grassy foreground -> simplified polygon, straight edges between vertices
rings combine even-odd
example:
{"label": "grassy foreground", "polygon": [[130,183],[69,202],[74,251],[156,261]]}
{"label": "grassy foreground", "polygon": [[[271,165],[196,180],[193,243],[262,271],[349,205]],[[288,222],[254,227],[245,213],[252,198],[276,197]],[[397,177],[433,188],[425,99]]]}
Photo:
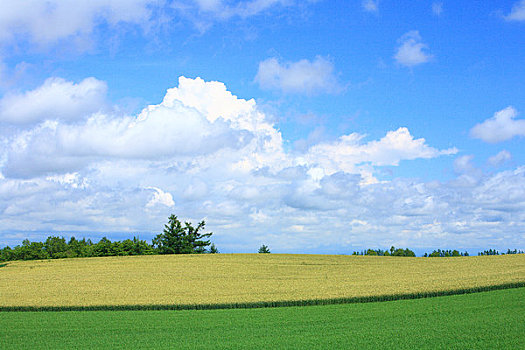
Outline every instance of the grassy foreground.
{"label": "grassy foreground", "polygon": [[188,255],[113,257],[11,262],[0,268],[0,307],[31,307],[119,305],[169,305],[236,304],[279,301],[316,300],[424,293],[465,289],[510,283],[517,284],[525,282],[525,255],[442,258],[411,258],[308,255],[246,254],[219,254],[215,255]]}
{"label": "grassy foreground", "polygon": [[0,349],[12,349],[151,348],[193,349],[197,348],[220,349],[250,348],[325,349],[376,348],[399,349],[517,349],[523,346],[525,339],[525,288],[415,300],[404,300],[380,303],[281,308],[185,311],[10,312],[2,313],[0,319]]}

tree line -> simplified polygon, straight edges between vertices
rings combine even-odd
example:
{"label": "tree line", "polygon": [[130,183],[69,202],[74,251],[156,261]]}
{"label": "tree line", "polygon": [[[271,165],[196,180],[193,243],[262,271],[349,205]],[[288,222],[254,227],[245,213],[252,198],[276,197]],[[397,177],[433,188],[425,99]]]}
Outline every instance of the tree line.
{"label": "tree line", "polygon": [[[497,250],[493,249],[489,249],[482,252],[478,252],[478,256],[496,255],[500,255],[500,254]],[[523,250],[519,250],[515,249],[514,250],[508,249],[506,253],[501,253],[501,255],[518,254],[525,254],[525,253]]]}
{"label": "tree line", "polygon": [[445,250],[437,249],[439,250],[435,250],[431,253],[430,254],[426,253],[422,256],[427,257],[454,257],[465,256],[469,256],[469,254],[467,251],[463,252],[459,252],[459,251],[455,249],[453,250]]}
{"label": "tree line", "polygon": [[[393,245],[390,250],[374,249],[368,249],[361,251],[354,251],[351,255],[382,256],[393,256],[416,257],[415,253],[409,249],[395,248]],[[424,253],[423,257],[452,257],[469,256],[469,253],[467,251],[461,252],[455,249],[453,250],[448,249],[448,250],[437,249],[432,251],[431,253]],[[477,256],[496,255],[521,254],[525,254],[525,252],[521,250],[513,249],[515,250],[508,249],[506,253],[500,253],[494,249],[491,249],[478,252]]]}
{"label": "tree line", "polygon": [[218,253],[216,246],[208,239],[213,233],[202,233],[205,226],[204,219],[195,227],[189,222],[182,223],[175,215],[171,215],[162,233],[157,235],[150,243],[137,237],[120,241],[112,241],[105,237],[96,243],[88,239],[78,239],[71,237],[68,242],[64,237],[50,236],[43,242],[31,242],[27,239],[13,249],[8,246],[0,250],[0,261],[52,259],[86,257],[167,254],[189,254]]}
{"label": "tree line", "polygon": [[379,256],[393,256],[410,257],[414,257],[416,256],[414,252],[408,248],[404,249],[400,248],[396,248],[393,246],[391,246],[390,250],[375,249],[367,249],[360,252],[356,251],[353,252],[352,255],[356,255]]}

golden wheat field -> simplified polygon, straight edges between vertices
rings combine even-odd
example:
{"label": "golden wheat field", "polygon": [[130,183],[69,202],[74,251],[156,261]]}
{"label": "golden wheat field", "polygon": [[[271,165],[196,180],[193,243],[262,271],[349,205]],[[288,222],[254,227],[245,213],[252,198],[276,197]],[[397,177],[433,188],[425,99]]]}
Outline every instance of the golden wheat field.
{"label": "golden wheat field", "polygon": [[308,255],[252,254],[210,254],[206,255],[178,255],[111,257],[9,262],[6,266],[0,268],[0,306],[65,306],[198,304],[320,299],[399,294],[448,290],[525,281],[525,255],[486,256],[445,258],[420,258]]}

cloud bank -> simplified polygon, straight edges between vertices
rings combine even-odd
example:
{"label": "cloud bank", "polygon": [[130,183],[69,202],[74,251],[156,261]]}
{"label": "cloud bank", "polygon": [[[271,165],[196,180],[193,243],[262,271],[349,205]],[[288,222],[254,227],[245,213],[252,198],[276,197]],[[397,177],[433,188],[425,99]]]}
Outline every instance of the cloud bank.
{"label": "cloud bank", "polygon": [[[379,176],[383,167],[396,167],[416,158],[422,160],[455,154],[457,149],[439,149],[428,145],[424,138],[414,137],[406,127],[400,127],[375,140],[367,140],[366,135],[351,133],[333,140],[315,143],[300,152],[285,151],[286,140],[254,101],[237,98],[221,83],[181,77],[177,87],[169,89],[161,103],[148,106],[137,116],[124,116],[102,109],[83,117],[46,118],[46,113],[33,111],[32,124],[12,124],[12,131],[0,138],[0,225],[3,229],[2,240],[9,244],[19,244],[22,238],[15,232],[39,230],[47,233],[77,231],[107,235],[112,232],[159,232],[171,212],[193,221],[205,218],[221,251],[251,252],[263,243],[281,252],[318,251],[348,253],[354,248],[363,246],[386,247],[391,245],[417,247],[440,246],[466,247],[494,245],[504,238],[508,245],[523,243],[525,203],[525,167],[492,174],[471,171],[469,157],[457,161],[458,178],[446,183],[399,179],[382,180]],[[82,84],[60,80],[65,101],[61,108],[68,111],[79,102],[68,97]],[[40,88],[16,95],[28,101],[40,98],[33,91],[45,91],[46,82]],[[507,158],[503,153],[494,162]],[[40,239],[36,232],[31,238]]]}

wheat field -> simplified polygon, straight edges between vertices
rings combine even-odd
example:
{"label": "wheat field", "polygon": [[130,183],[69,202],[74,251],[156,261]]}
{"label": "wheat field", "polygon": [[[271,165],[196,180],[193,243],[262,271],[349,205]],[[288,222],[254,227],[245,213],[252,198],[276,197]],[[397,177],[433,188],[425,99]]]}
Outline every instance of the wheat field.
{"label": "wheat field", "polygon": [[0,307],[94,306],[99,305],[184,305],[243,303],[360,297],[433,292],[525,282],[525,255],[486,256],[443,258],[413,258],[391,257],[315,255],[246,254],[209,254],[205,255],[170,255],[111,257],[9,262],[6,266],[0,267]]}

